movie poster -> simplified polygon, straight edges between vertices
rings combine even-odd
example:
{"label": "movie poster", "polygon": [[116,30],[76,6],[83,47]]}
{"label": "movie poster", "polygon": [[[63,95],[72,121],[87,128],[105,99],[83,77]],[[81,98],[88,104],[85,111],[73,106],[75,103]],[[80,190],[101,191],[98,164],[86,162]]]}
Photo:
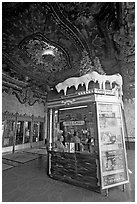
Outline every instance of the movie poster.
{"label": "movie poster", "polygon": [[99,127],[100,152],[101,172],[102,188],[106,188],[118,185],[125,182],[125,184],[128,180],[127,162],[125,150],[124,139],[122,124],[122,117],[120,111],[120,105],[116,104],[98,104],[98,120],[99,124],[98,129]]}

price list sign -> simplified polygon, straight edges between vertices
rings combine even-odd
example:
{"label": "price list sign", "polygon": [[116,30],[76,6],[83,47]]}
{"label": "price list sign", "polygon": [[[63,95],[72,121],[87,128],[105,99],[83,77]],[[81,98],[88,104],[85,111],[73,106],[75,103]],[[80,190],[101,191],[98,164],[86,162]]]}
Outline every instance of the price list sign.
{"label": "price list sign", "polygon": [[118,104],[111,104],[97,103],[98,120],[99,142],[100,165],[101,175],[101,183],[102,189],[106,189],[115,186],[127,183],[129,182],[128,175],[127,161],[126,154],[124,137],[123,124],[121,112],[121,106]]}

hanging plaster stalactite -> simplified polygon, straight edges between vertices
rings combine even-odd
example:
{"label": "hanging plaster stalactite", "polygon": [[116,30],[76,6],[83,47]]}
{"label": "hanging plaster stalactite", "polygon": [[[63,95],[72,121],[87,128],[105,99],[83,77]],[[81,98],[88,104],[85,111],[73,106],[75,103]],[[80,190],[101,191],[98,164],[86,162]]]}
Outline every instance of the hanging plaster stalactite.
{"label": "hanging plaster stalactite", "polygon": [[62,90],[64,91],[64,95],[66,95],[67,91],[67,88],[74,86],[76,89],[77,90],[79,85],[81,84],[81,85],[85,84],[86,90],[87,91],[88,91],[88,87],[91,80],[92,81],[95,83],[98,82],[99,84],[99,89],[101,89],[105,90],[105,86],[106,82],[109,82],[110,84],[111,90],[112,88],[112,83],[116,83],[118,85],[119,89],[119,94],[122,95],[122,85],[123,83],[122,78],[120,74],[108,75],[101,75],[94,71],[91,73],[87,74],[80,77],[74,77],[67,79],[63,82],[56,85],[56,90],[57,88],[58,93]]}

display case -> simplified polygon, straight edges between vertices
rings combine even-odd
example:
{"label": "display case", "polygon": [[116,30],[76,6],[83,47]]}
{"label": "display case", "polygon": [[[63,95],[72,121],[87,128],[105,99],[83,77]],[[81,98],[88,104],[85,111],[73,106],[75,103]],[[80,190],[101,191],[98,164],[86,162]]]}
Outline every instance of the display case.
{"label": "display case", "polygon": [[[126,158],[124,122],[122,116],[123,106],[121,98],[121,88],[118,82],[113,84],[105,83],[105,89],[96,83],[94,82],[88,84],[89,89],[85,90],[86,86],[78,85],[76,90],[70,86],[74,84],[69,78],[71,85],[67,84],[68,88],[64,88],[64,84],[62,85],[65,95],[62,93],[53,92],[48,95],[48,136],[49,140],[48,159],[48,175],[52,178],[56,179],[92,190],[100,192],[105,189],[119,185],[123,185],[129,182],[128,175],[127,158]],[[89,78],[95,81],[92,73]],[[117,86],[120,89],[116,89]],[[80,79],[79,82],[81,84]]]}

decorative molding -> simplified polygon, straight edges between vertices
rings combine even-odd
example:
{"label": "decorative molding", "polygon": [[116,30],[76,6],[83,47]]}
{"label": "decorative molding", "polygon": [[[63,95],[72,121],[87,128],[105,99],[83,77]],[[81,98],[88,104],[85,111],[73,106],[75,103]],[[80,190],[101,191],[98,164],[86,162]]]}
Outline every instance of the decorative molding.
{"label": "decorative molding", "polygon": [[45,118],[44,120],[44,117],[31,115],[27,115],[26,113],[24,114],[19,114],[18,112],[14,113],[10,113],[9,111],[4,111],[6,112],[2,112],[2,116],[3,120],[6,119],[11,120],[15,120],[17,118],[18,121],[21,120],[33,121],[32,120],[35,122],[44,122]]}
{"label": "decorative molding", "polygon": [[40,103],[43,103],[44,107],[46,103],[46,99],[45,95],[44,98],[42,95],[38,93],[38,94],[32,91],[30,87],[24,88],[20,91],[21,90],[16,90],[12,88],[4,87],[3,88],[3,92],[6,92],[8,94],[15,95],[18,100],[21,104],[28,104],[29,106],[33,106],[37,101],[40,105]]}
{"label": "decorative molding", "polygon": [[39,91],[37,87],[30,87],[28,83],[23,82],[8,76],[7,75],[3,73],[2,76],[3,80],[2,81],[2,92],[6,92],[8,94],[15,95],[20,103],[23,104],[27,104],[31,106],[33,106],[37,101],[40,105],[40,103],[46,104],[47,93],[46,91],[44,95],[43,93]]}
{"label": "decorative molding", "polygon": [[[43,2],[19,3],[9,2],[3,3],[3,39],[2,45],[3,53],[6,52],[6,55],[3,54],[3,58],[8,64],[7,70],[9,69],[13,71],[12,77],[14,75],[14,71],[20,75],[28,77],[33,80],[42,87],[48,91],[49,89],[45,86],[53,87],[67,78],[72,77],[78,77],[81,71],[80,62],[85,63],[82,58],[82,51],[86,50],[88,54],[88,61],[90,61],[92,66],[94,63],[95,56],[97,56],[103,66],[103,68],[107,74],[111,74],[120,73],[123,78],[123,97],[129,99],[134,97],[135,65],[134,61],[135,49],[134,45],[135,35],[134,27],[135,27],[135,2],[111,2],[101,3],[93,2],[95,3],[83,2]],[[46,71],[44,66],[38,66],[35,64],[37,60],[34,53],[31,57],[32,58],[26,57],[28,51],[22,47],[19,48],[20,42],[26,42],[27,37],[33,36],[36,37],[39,32],[43,38],[36,40],[45,41],[49,44],[55,42],[54,46],[58,48],[61,44],[59,51],[66,54],[66,58],[64,58],[58,66],[47,66]],[[49,65],[54,57],[52,54],[49,58]],[[88,63],[87,67],[83,67],[83,71],[88,71]]]}
{"label": "decorative molding", "polygon": [[[59,45],[58,44],[53,42],[43,35],[41,34],[43,33],[35,33],[35,34],[28,36],[21,41],[19,45],[19,47],[24,53],[25,54],[26,52],[26,57],[31,59],[29,60],[31,60],[33,64],[33,68],[37,69],[41,69],[40,68],[44,71],[53,72],[60,71],[56,69],[58,68],[61,69],[60,65],[59,67],[55,64],[60,64],[60,61],[65,61],[69,68],[70,66],[70,61],[68,53]],[[49,69],[49,71],[48,71],[48,67],[51,67],[53,63],[53,69]],[[24,61],[21,62],[24,63]],[[24,65],[25,67],[25,64]]]}
{"label": "decorative molding", "polygon": [[82,54],[82,58],[80,64],[80,74],[81,76],[85,74],[90,73],[93,71],[99,72],[98,73],[103,75],[106,74],[103,69],[101,64],[100,61],[99,57],[95,57],[93,61],[93,63],[91,60],[89,56],[89,55],[86,50],[83,50]]}
{"label": "decorative molding", "polygon": [[89,52],[87,53],[90,53],[89,50],[88,42],[87,44],[85,37],[84,39],[82,35],[79,31],[71,22],[72,21],[70,21],[66,18],[64,16],[60,10],[59,5],[58,7],[58,3],[54,2],[56,3],[50,4],[48,5],[51,7],[52,11],[58,22],[65,30],[69,35],[70,36],[75,40],[76,44],[78,44],[81,48],[82,50],[85,49]]}
{"label": "decorative molding", "polygon": [[62,104],[64,105],[68,105],[68,106],[72,104],[76,101],[76,99],[72,99],[72,100],[61,101]]}
{"label": "decorative molding", "polygon": [[[18,100],[21,104],[28,104],[29,106],[33,106],[37,101],[40,105],[42,102],[45,107],[46,104],[46,97],[47,99],[46,95],[42,95],[41,93],[31,90],[31,88],[29,87],[23,88],[19,88],[19,87],[14,85],[14,87],[12,86],[13,87],[3,85],[2,88],[2,92],[6,92],[8,94],[15,95]],[[16,86],[16,90],[15,88]]]}

